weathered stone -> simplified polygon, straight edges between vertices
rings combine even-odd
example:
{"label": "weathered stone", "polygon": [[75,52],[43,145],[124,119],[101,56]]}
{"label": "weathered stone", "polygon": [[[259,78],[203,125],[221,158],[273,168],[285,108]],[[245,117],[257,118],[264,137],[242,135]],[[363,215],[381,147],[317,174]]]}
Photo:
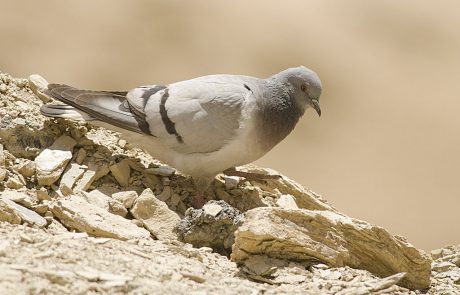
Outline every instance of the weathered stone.
{"label": "weathered stone", "polygon": [[4,221],[8,222],[12,224],[21,224],[22,219],[21,218],[18,213],[11,205],[12,202],[8,200],[0,198],[0,221]]}
{"label": "weathered stone", "polygon": [[7,173],[7,169],[3,167],[0,167],[0,182],[4,181],[4,180],[6,177]]}
{"label": "weathered stone", "polygon": [[77,181],[73,189],[76,192],[87,191],[93,182],[96,178],[96,171],[92,170],[86,170],[83,174]]}
{"label": "weathered stone", "polygon": [[163,190],[157,197],[156,195],[157,199],[158,199],[164,202],[171,198],[171,187],[169,186],[164,186]]}
{"label": "weathered stone", "polygon": [[225,183],[225,187],[227,190],[236,189],[238,186],[240,179],[238,176],[230,176],[224,175],[223,178]]}
{"label": "weathered stone", "polygon": [[111,197],[119,202],[123,204],[126,209],[130,209],[133,205],[135,201],[138,197],[138,195],[136,191],[121,191],[123,192],[113,193]]}
{"label": "weathered stone", "polygon": [[281,195],[276,202],[277,205],[282,208],[287,209],[298,209],[298,207],[293,196],[289,195]]}
{"label": "weathered stone", "polygon": [[144,225],[154,236],[160,240],[173,239],[178,239],[174,229],[180,221],[180,217],[175,212],[170,210],[166,204],[156,198],[151,189],[145,189],[137,199],[130,211],[135,218],[142,221]]}
{"label": "weathered stone", "polygon": [[190,243],[196,247],[209,247],[222,254],[227,255],[231,252],[231,247],[234,242],[234,233],[238,226],[242,224],[244,217],[242,213],[237,209],[232,207],[223,201],[219,201],[211,200],[204,205],[202,209],[196,209],[190,208],[185,212],[185,216],[177,227],[177,231],[181,240],[185,242]]}
{"label": "weathered stone", "polygon": [[234,261],[241,262],[253,255],[264,255],[275,258],[302,261],[320,261],[333,266],[347,266],[365,269],[380,276],[387,276],[406,271],[406,277],[400,281],[401,285],[416,289],[424,289],[430,285],[431,261],[427,255],[398,237],[393,237],[385,229],[330,211],[316,211],[297,209],[288,210],[279,208],[257,208],[246,212],[246,219],[243,225],[236,232],[232,255]]}
{"label": "weathered stone", "polygon": [[46,220],[35,212],[24,207],[8,199],[2,198],[0,200],[0,207],[2,212],[0,214],[0,219],[8,222],[17,224],[18,218],[19,216],[19,223],[22,221],[32,225],[36,225],[42,227],[47,224]]}
{"label": "weathered stone", "polygon": [[24,183],[19,180],[16,176],[10,176],[5,183],[5,185],[7,188],[14,189],[19,189],[24,187]]}
{"label": "weathered stone", "polygon": [[86,201],[91,204],[100,208],[102,208],[108,211],[109,211],[110,208],[109,203],[110,197],[99,191],[99,190],[96,189],[89,192],[84,192],[81,194]]}
{"label": "weathered stone", "polygon": [[26,177],[30,177],[36,174],[36,163],[33,161],[26,159],[21,159],[23,160],[16,166],[17,170],[22,176]]}
{"label": "weathered stone", "polygon": [[36,191],[37,195],[37,199],[40,201],[49,200],[51,200],[51,198],[48,193],[48,191],[44,188],[43,187],[41,188],[40,189]]}
{"label": "weathered stone", "polygon": [[35,74],[34,74],[30,76],[29,77],[29,85],[31,89],[37,97],[38,97],[45,103],[50,101],[50,98],[42,93],[47,87],[48,83],[44,78],[39,75]]}
{"label": "weathered stone", "polygon": [[72,157],[72,152],[73,148],[76,144],[76,141],[70,137],[64,135],[58,138],[50,147],[43,150],[35,159],[37,178],[39,185],[50,185],[54,183],[60,177],[64,170],[67,164]]}
{"label": "weathered stone", "polygon": [[118,215],[124,217],[126,217],[128,213],[128,211],[122,203],[118,201],[113,199],[109,199],[109,212],[114,213],[112,214]]}
{"label": "weathered stone", "polygon": [[110,165],[110,170],[112,174],[120,185],[123,187],[127,187],[129,184],[130,173],[130,169],[131,169],[129,165],[128,160],[122,160],[122,161],[111,166]]}
{"label": "weathered stone", "polygon": [[80,148],[77,153],[75,160],[76,163],[78,164],[82,164],[84,160],[86,157],[87,153],[85,149],[84,148]]}
{"label": "weathered stone", "polygon": [[6,190],[2,192],[1,191],[0,196],[5,199],[8,199],[16,203],[18,203],[30,209],[34,205],[35,205],[37,200],[28,194],[24,191],[10,190]]}
{"label": "weathered stone", "polygon": [[87,167],[80,165],[76,163],[70,163],[72,164],[68,165],[62,176],[60,183],[61,191],[62,189],[63,184],[64,185],[71,189],[75,186],[76,182],[82,177]]}
{"label": "weathered stone", "polygon": [[96,236],[121,239],[122,240],[144,238],[150,237],[150,233],[146,230],[138,227],[125,218],[109,213],[106,210],[90,204],[80,197],[73,195],[59,200],[50,208],[57,218],[66,226]]}

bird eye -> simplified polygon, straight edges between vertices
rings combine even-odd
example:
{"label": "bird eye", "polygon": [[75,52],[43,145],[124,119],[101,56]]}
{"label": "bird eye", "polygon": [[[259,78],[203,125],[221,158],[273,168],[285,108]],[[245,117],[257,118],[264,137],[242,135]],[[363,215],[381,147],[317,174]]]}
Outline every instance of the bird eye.
{"label": "bird eye", "polygon": [[306,86],[307,85],[303,84],[301,86],[301,91],[305,92],[306,90]]}

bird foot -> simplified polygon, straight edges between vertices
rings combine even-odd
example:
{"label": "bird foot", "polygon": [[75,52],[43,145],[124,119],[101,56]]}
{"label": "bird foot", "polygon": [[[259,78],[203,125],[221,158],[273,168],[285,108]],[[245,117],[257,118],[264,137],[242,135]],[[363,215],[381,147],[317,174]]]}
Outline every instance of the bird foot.
{"label": "bird foot", "polygon": [[272,175],[259,173],[251,172],[239,171],[234,168],[230,168],[222,172],[228,176],[236,176],[245,178],[246,180],[260,182],[258,183],[263,183],[267,180],[272,179],[280,179],[282,175]]}

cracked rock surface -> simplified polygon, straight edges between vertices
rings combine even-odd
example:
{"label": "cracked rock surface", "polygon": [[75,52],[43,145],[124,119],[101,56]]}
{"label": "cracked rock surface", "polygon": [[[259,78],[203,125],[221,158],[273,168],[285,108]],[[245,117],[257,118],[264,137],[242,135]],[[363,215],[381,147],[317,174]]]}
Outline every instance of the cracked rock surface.
{"label": "cracked rock surface", "polygon": [[[112,132],[86,124],[62,119],[49,119],[40,115],[39,108],[48,98],[38,93],[46,82],[35,76],[29,81],[0,73],[0,294],[318,294],[460,294],[460,247],[452,246],[432,251],[430,256],[400,237],[394,236],[383,228],[344,215],[319,195],[284,176],[259,183],[237,177],[218,175],[205,197],[209,200],[201,209],[191,208],[195,191],[192,180],[173,168],[161,163]],[[247,165],[238,170],[279,175],[276,171]]]}

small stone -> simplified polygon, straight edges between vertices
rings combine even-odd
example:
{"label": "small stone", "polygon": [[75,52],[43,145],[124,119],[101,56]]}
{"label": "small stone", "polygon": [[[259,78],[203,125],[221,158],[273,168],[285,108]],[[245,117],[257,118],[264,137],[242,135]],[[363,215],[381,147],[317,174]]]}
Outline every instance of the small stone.
{"label": "small stone", "polygon": [[7,173],[7,169],[6,169],[2,167],[0,167],[0,182],[4,180],[6,177]]}
{"label": "small stone", "polygon": [[85,232],[94,236],[111,238],[115,238],[123,240],[145,238],[149,238],[150,234],[147,230],[138,227],[127,219],[107,212],[106,210],[90,204],[83,199],[75,195],[59,199],[51,208],[56,217],[66,226],[72,228]]}
{"label": "small stone", "polygon": [[236,176],[230,176],[224,175],[225,187],[228,190],[235,189],[237,188],[240,181],[240,178]]}
{"label": "small stone", "polygon": [[62,184],[60,187],[60,191],[62,194],[62,195],[66,196],[74,194],[73,190],[66,185],[67,184]]}
{"label": "small stone", "polygon": [[51,198],[48,193],[48,191],[44,188],[43,187],[36,191],[37,195],[37,199],[40,201],[49,200],[51,200]]}
{"label": "small stone", "polygon": [[116,215],[123,216],[121,217],[126,217],[128,213],[128,211],[122,203],[117,201],[118,200],[110,199],[109,200],[109,212],[110,212]]}
{"label": "small stone", "polygon": [[80,148],[77,153],[77,155],[75,159],[75,162],[78,164],[82,164],[87,155],[87,153],[85,149],[84,148]]}
{"label": "small stone", "polygon": [[43,92],[47,87],[49,83],[42,77],[39,75],[35,74],[30,76],[29,77],[29,86],[34,93],[38,97],[45,103],[50,101],[51,99],[47,96],[43,94]]}
{"label": "small stone", "polygon": [[[3,202],[0,206],[1,207],[7,206],[5,207],[10,208],[6,210],[7,213],[13,211],[14,211],[15,215],[20,217],[20,220],[29,224],[36,225],[40,227],[42,227],[46,225],[47,224],[46,220],[35,212],[20,205],[10,200],[6,199],[1,199],[0,202]],[[13,219],[9,222],[11,223],[15,223],[18,219],[13,217]],[[0,218],[1,220],[8,221],[8,220],[1,219],[1,216]]]}
{"label": "small stone", "polygon": [[281,195],[276,202],[276,203],[278,206],[278,207],[286,209],[298,209],[298,207],[294,198],[292,195]]}
{"label": "small stone", "polygon": [[25,177],[30,177],[36,174],[36,166],[35,162],[27,159],[22,159],[22,160],[18,166],[17,167],[19,173]]}
{"label": "small stone", "polygon": [[202,208],[206,214],[208,214],[214,217],[216,217],[223,209],[223,207],[221,205],[217,204],[207,203],[209,204],[205,204]]}
{"label": "small stone", "polygon": [[93,182],[96,178],[96,171],[92,170],[86,170],[83,174],[79,179],[75,185],[73,189],[76,192],[80,192],[87,191]]}
{"label": "small stone", "polygon": [[119,192],[112,194],[112,198],[123,204],[126,209],[130,209],[133,205],[135,201],[138,197],[138,195],[136,191],[121,191],[123,192]]}
{"label": "small stone", "polygon": [[456,265],[450,262],[444,261],[442,262],[434,262],[432,266],[432,270],[438,272],[445,272],[450,270],[457,267],[456,266]]}
{"label": "small stone", "polygon": [[15,177],[9,177],[5,184],[5,186],[11,189],[19,189],[24,187],[24,185],[20,180]]}
{"label": "small stone", "polygon": [[65,186],[68,188],[72,189],[75,185],[78,180],[82,177],[86,170],[86,166],[83,166],[76,163],[70,163],[72,164],[68,165],[63,174],[60,183],[60,188],[62,192],[62,187]]}
{"label": "small stone", "polygon": [[110,170],[112,174],[120,185],[123,187],[127,187],[129,184],[130,172],[130,168],[129,164],[126,160],[122,160],[122,161],[111,166],[110,165]]}
{"label": "small stone", "polygon": [[7,89],[7,85],[3,84],[0,84],[0,93],[4,93],[2,94],[6,93]]}
{"label": "small stone", "polygon": [[48,210],[49,208],[47,204],[43,203],[41,204],[37,204],[39,205],[32,206],[32,210],[39,214],[45,214]]}
{"label": "small stone", "polygon": [[126,140],[122,139],[121,138],[118,142],[118,145],[122,148],[124,148],[125,147],[127,143]]}
{"label": "small stone", "polygon": [[5,240],[0,242],[0,257],[4,257],[5,256],[12,250],[11,247],[11,243],[7,240]]}
{"label": "small stone", "polygon": [[12,224],[21,224],[22,219],[21,218],[18,213],[11,205],[12,201],[7,200],[0,198],[0,221],[4,221],[8,222]]}
{"label": "small stone", "polygon": [[110,209],[110,204],[109,206],[110,197],[99,191],[100,190],[95,189],[90,192],[84,192],[81,194],[88,203],[98,207],[101,208],[105,209],[107,211],[111,210]]}
{"label": "small stone", "polygon": [[35,159],[37,174],[37,180],[40,185],[50,185],[59,179],[65,168],[68,163],[72,157],[72,152],[73,148],[76,144],[75,140],[68,136],[63,135],[56,140],[50,147],[43,150]]}
{"label": "small stone", "polygon": [[130,211],[135,218],[142,221],[144,225],[158,240],[177,239],[177,236],[174,230],[176,226],[180,221],[180,217],[175,212],[171,211],[165,203],[156,198],[151,189],[145,189],[137,199],[133,207]]}
{"label": "small stone", "polygon": [[29,195],[26,192],[13,190],[6,190],[0,193],[0,194],[2,198],[8,199],[16,203],[18,203],[28,208],[32,208],[33,205],[35,205],[36,201]]}

